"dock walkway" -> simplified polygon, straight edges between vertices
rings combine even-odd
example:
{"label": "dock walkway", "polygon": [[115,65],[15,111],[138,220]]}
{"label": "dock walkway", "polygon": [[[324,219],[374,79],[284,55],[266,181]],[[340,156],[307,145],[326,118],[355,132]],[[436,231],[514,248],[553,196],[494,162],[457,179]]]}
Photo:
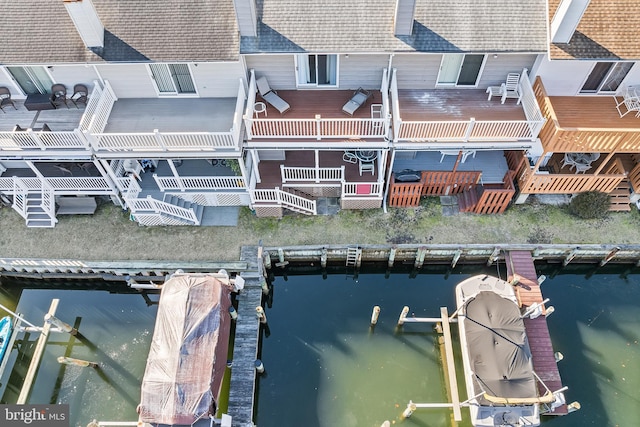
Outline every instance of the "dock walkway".
{"label": "dock walkway", "polygon": [[[534,369],[536,373],[552,392],[563,388],[545,316],[540,316],[534,319],[525,318],[524,321],[529,343],[531,349]],[[519,285],[516,289],[521,306],[528,307],[535,303],[542,303],[543,299],[532,255],[529,251],[507,251],[505,255],[506,267],[509,281],[515,273],[519,276]],[[567,406],[563,405],[545,415],[564,415],[568,413]],[[547,391],[539,385],[541,395]]]}

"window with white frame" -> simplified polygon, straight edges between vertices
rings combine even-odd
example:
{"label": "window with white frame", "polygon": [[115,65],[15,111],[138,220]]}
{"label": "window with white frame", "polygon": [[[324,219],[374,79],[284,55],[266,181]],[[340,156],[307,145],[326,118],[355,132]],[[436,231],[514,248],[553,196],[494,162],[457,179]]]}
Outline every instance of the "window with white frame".
{"label": "window with white frame", "polygon": [[316,87],[329,86],[337,86],[338,82],[338,62],[337,55],[313,54],[301,54],[296,56],[296,70],[298,86]]}

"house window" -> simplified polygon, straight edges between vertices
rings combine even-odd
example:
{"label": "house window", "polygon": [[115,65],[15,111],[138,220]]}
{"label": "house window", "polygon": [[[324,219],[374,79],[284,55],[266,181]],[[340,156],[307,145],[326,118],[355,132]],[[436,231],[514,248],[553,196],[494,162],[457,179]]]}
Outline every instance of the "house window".
{"label": "house window", "polygon": [[471,54],[444,54],[442,60],[437,81],[437,84],[442,85],[467,86],[476,86],[477,84],[484,61],[485,55]]}
{"label": "house window", "polygon": [[42,94],[49,93],[53,82],[45,67],[39,66],[27,66],[25,67],[7,67],[7,69],[25,94]]}
{"label": "house window", "polygon": [[615,93],[633,65],[633,62],[597,62],[583,85],[580,93]]}
{"label": "house window", "polygon": [[160,94],[196,94],[195,87],[188,64],[149,64],[149,68],[157,89]]}
{"label": "house window", "polygon": [[318,87],[319,86],[337,86],[337,55],[318,55],[314,54],[310,55],[302,54],[296,56],[296,70],[298,86]]}

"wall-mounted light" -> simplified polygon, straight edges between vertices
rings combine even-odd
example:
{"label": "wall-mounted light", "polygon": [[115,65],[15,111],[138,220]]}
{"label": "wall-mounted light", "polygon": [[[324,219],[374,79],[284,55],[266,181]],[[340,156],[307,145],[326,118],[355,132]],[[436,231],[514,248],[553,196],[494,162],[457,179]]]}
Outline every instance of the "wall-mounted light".
{"label": "wall-mounted light", "polygon": [[498,54],[493,54],[493,58],[496,59],[498,58]]}
{"label": "wall-mounted light", "polygon": [[349,54],[345,54],[345,58],[348,59],[349,58]]}

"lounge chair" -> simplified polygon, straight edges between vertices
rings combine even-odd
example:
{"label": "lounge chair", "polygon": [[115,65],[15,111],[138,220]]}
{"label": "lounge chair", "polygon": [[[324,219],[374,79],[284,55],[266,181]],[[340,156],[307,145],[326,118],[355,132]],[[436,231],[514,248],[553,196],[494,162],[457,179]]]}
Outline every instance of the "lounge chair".
{"label": "lounge chair", "polygon": [[362,88],[358,88],[354,93],[352,97],[346,102],[342,108],[342,111],[352,116],[358,108],[362,106],[372,95],[372,93]]}
{"label": "lounge chair", "polygon": [[256,84],[259,92],[261,96],[267,103],[271,105],[275,108],[282,114],[287,111],[291,108],[289,104],[280,97],[275,91],[271,89],[266,78],[264,76],[257,79]]}

